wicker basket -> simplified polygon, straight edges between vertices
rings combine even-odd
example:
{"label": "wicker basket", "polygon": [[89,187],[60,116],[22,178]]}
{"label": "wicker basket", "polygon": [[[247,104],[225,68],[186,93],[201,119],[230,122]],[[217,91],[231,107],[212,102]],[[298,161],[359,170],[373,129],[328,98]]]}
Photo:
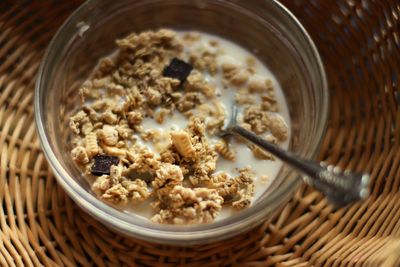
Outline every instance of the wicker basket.
{"label": "wicker basket", "polygon": [[79,209],[56,183],[40,149],[33,120],[33,99],[34,80],[44,49],[57,28],[80,1],[33,1],[23,4],[0,2],[0,188],[0,266],[131,266],[217,266],[226,265],[259,266],[400,266],[400,113],[399,109],[400,49],[400,2],[396,0],[339,0],[335,1],[315,0],[284,0],[284,4],[297,15],[314,39],[323,58],[329,78],[332,99],[330,124],[320,155],[321,159],[345,168],[369,171],[372,175],[371,190],[373,195],[365,202],[335,211],[320,194],[306,187],[300,188],[280,214],[272,222],[264,224],[248,233],[223,242],[189,248],[157,245],[120,236],[101,225]]}

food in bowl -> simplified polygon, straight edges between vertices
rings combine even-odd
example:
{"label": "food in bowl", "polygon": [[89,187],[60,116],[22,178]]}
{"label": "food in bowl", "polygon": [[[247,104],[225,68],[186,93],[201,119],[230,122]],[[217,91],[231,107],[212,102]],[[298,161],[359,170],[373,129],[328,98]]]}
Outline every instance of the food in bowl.
{"label": "food in bowl", "polygon": [[232,105],[236,105],[240,111],[238,121],[244,127],[280,146],[287,148],[290,136],[288,110],[280,87],[273,75],[257,58],[243,48],[223,38],[201,32],[162,30],[134,33],[116,41],[117,50],[109,56],[101,59],[91,75],[78,91],[82,102],[70,116],[70,125],[73,148],[71,152],[72,157],[87,178],[98,197],[122,210],[147,217],[157,224],[190,224],[207,223],[224,218],[237,211],[249,207],[255,199],[263,193],[277,174],[282,165],[273,156],[235,137],[220,137],[220,132],[229,119]]}

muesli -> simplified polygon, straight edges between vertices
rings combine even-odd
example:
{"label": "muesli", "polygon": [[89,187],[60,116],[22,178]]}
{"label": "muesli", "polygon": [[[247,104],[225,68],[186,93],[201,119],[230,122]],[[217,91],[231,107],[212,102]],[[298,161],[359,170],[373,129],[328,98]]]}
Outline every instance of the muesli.
{"label": "muesli", "polygon": [[[254,154],[253,161],[274,161],[273,157],[255,147],[242,144],[240,140],[226,140],[217,136],[228,119],[230,110],[229,101],[238,106],[241,111],[239,118],[241,125],[274,143],[281,144],[289,139],[288,122],[281,116],[274,83],[270,78],[258,74],[257,66],[258,62],[250,53],[243,62],[233,60],[236,56],[227,54],[221,40],[199,32],[178,32],[168,29],[135,33],[116,41],[117,49],[111,56],[101,59],[97,67],[78,91],[82,102],[70,119],[72,138],[72,157],[91,182],[93,191],[104,201],[115,204],[133,206],[146,205],[153,210],[152,222],[164,224],[181,224],[208,223],[214,221],[223,208],[228,207],[239,210],[251,206],[254,196],[256,178],[265,183],[272,178],[266,169],[262,175],[257,175],[251,164],[245,165],[237,159],[241,148],[251,149]],[[229,172],[218,168],[221,161],[230,162],[233,171]]]}

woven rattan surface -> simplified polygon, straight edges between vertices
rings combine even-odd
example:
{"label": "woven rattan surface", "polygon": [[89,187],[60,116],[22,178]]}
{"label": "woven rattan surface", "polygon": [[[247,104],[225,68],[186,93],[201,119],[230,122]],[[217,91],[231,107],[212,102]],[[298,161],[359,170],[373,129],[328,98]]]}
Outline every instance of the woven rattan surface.
{"label": "woven rattan surface", "polygon": [[33,103],[34,78],[45,48],[55,31],[70,12],[78,6],[79,1],[31,1],[24,4],[14,4],[0,1],[0,199],[0,266],[177,266],[187,265],[219,266],[223,265],[260,266],[391,266],[399,263],[400,251],[400,113],[399,109],[400,47],[400,2],[396,0],[339,0],[335,1],[315,0],[284,0],[284,4],[297,15],[314,39],[323,58],[329,78],[331,97],[331,113],[329,126],[319,158],[346,168],[369,171],[372,175],[371,190],[373,195],[364,202],[334,212],[320,194],[306,187],[301,188],[278,216],[270,223],[265,223],[248,233],[223,242],[190,248],[163,246],[123,237],[110,231],[79,209],[56,183],[41,151],[34,126]]}

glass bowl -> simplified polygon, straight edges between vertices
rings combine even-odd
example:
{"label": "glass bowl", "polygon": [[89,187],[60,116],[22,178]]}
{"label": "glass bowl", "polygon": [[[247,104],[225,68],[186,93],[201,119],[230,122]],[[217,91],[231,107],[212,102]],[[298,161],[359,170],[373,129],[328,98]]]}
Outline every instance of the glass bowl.
{"label": "glass bowl", "polygon": [[84,210],[100,221],[121,233],[152,242],[182,245],[201,244],[227,238],[249,229],[263,222],[275,211],[287,202],[301,182],[298,174],[286,167],[282,167],[271,187],[247,209],[230,217],[210,224],[182,226],[154,224],[143,218],[117,210],[98,199],[91,190],[88,182],[74,163],[70,155],[71,145],[69,141],[68,114],[79,104],[77,88],[85,80],[100,58],[111,53],[115,47],[114,40],[135,31],[163,28],[183,29],[203,31],[227,38],[253,52],[273,73],[281,85],[288,105],[291,122],[291,131],[290,150],[305,158],[313,159],[316,155],[326,128],[328,108],[328,91],[324,69],[315,46],[307,33],[295,17],[278,1],[264,0],[243,1],[239,0],[121,0],[117,1],[97,0],[89,0],[79,7],[65,22],[51,41],[43,60],[37,78],[35,96],[35,117],[40,140],[45,154],[59,183],[76,203]]}

